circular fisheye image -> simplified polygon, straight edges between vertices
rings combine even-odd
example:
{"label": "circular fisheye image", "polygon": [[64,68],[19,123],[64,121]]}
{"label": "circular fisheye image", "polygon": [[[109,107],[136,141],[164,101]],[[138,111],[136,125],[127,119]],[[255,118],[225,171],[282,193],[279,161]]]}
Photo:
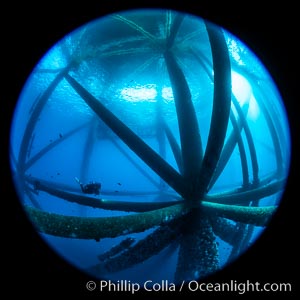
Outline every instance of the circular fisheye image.
{"label": "circular fisheye image", "polygon": [[10,162],[14,183],[20,202],[33,226],[50,248],[77,269],[93,277],[112,281],[127,280],[141,284],[167,280],[175,284],[183,281],[200,280],[217,272],[241,256],[257,239],[268,225],[279,205],[288,175],[291,154],[289,126],[283,100],[271,76],[260,60],[245,43],[222,27],[200,17],[173,10],[155,9],[139,9],[110,14],[86,24],[67,35],[53,46],[37,64],[28,78],[19,97],[14,113],[10,134]]}

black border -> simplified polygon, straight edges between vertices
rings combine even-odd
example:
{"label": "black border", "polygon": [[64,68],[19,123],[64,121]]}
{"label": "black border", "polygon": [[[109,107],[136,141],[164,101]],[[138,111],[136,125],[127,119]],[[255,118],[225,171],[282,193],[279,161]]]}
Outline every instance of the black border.
{"label": "black border", "polygon": [[[8,4],[2,10],[1,29],[3,33],[1,39],[2,75],[0,92],[1,106],[1,160],[1,169],[3,173],[1,179],[1,218],[3,238],[2,251],[4,282],[2,282],[2,292],[6,291],[12,295],[21,292],[23,296],[38,295],[94,296],[101,297],[101,292],[88,292],[84,285],[91,278],[71,267],[49,249],[34,230],[25,215],[18,201],[11,179],[8,161],[8,144],[10,124],[16,102],[26,80],[35,65],[47,50],[66,34],[89,21],[111,12],[138,7],[166,7],[185,11],[208,19],[232,32],[247,44],[258,56],[269,70],[284,100],[290,124],[292,143],[292,159],[289,177],[281,205],[266,231],[250,250],[233,264],[211,277],[206,281],[221,282],[231,280],[243,281],[248,279],[253,282],[292,282],[293,292],[281,294],[282,298],[295,295],[298,288],[295,274],[299,260],[296,252],[297,234],[296,216],[298,196],[294,192],[296,185],[296,167],[299,163],[297,155],[299,148],[296,138],[299,133],[296,104],[299,99],[296,87],[297,72],[299,68],[298,56],[296,43],[299,36],[297,32],[297,9],[292,0],[265,6],[259,1],[234,2],[228,1],[221,5],[216,1],[182,1],[182,4],[166,4],[166,1],[142,1],[138,4],[127,1],[111,1],[100,1],[96,4],[85,1],[67,3],[62,1],[60,3],[41,1],[36,4],[29,2]],[[221,294],[188,292],[183,296],[196,297],[222,296]],[[143,293],[144,297],[149,296],[157,298],[166,293]],[[124,297],[123,293],[108,293],[107,296]],[[255,295],[266,297],[265,292]],[[141,297],[140,293],[132,296]],[[272,292],[271,296],[280,295]]]}

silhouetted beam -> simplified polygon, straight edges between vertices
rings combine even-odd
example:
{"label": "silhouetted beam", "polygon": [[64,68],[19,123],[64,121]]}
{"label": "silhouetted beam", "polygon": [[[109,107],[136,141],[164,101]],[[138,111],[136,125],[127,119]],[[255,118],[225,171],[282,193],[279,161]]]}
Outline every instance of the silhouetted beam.
{"label": "silhouetted beam", "polygon": [[[9,152],[10,162],[12,166],[13,167],[17,168],[17,161],[15,156],[13,150],[11,143],[10,142],[9,148]],[[14,172],[13,169],[12,172]]]}
{"label": "silhouetted beam", "polygon": [[239,150],[241,163],[242,171],[243,182],[243,186],[244,188],[248,187],[249,183],[249,175],[247,162],[246,153],[240,130],[236,120],[232,112],[231,112],[230,116],[233,128],[235,133],[237,137],[237,142]]}
{"label": "silhouetted beam", "polygon": [[214,86],[213,107],[210,127],[208,139],[199,175],[197,194],[197,198],[200,199],[207,193],[208,186],[220,157],[226,135],[231,105],[231,69],[229,56],[226,42],[222,30],[209,22],[205,22],[207,31],[211,46],[213,64],[214,78]]}
{"label": "silhouetted beam", "polygon": [[27,153],[27,158],[30,158],[33,146],[33,143],[35,139],[35,135],[34,132],[31,136],[30,143],[28,144]]}
{"label": "silhouetted beam", "polygon": [[86,182],[87,180],[88,173],[91,159],[93,151],[93,148],[95,140],[95,128],[97,120],[96,116],[93,116],[91,121],[90,122],[88,132],[86,136],[86,140],[85,140],[83,152],[82,159],[79,176],[81,182]]}
{"label": "silhouetted beam", "polygon": [[158,142],[159,153],[162,158],[165,159],[166,157],[166,148],[165,137],[164,133],[162,129],[164,123],[162,109],[161,104],[162,106],[162,97],[158,97],[157,101],[156,110],[156,125],[155,132],[156,130],[156,135]]}
{"label": "silhouetted beam", "polygon": [[170,49],[173,45],[175,39],[178,31],[183,20],[185,16],[185,15],[181,13],[177,13],[175,17],[171,27],[169,36],[167,38],[167,49]]}
{"label": "silhouetted beam", "polygon": [[[53,189],[57,189],[66,191],[74,193],[82,193],[81,189],[78,184],[76,187],[75,187],[71,185],[58,182],[41,179],[37,177],[31,176],[25,176],[25,178],[26,182],[35,185],[36,182],[40,182],[41,186],[47,187]],[[126,196],[143,196],[156,195],[156,196],[160,194],[159,191],[151,190],[139,190],[141,191],[136,190],[132,190],[122,191],[116,192],[115,190],[101,189],[101,195],[105,195]],[[178,195],[171,192],[165,193],[167,192],[163,193],[163,194],[164,195],[169,199],[175,199],[177,200],[182,199]]]}
{"label": "silhouetted beam", "polygon": [[247,204],[252,201],[261,199],[274,194],[283,190],[284,185],[287,179],[281,179],[271,183],[264,184],[264,185],[260,184],[254,188],[249,188],[246,190],[242,189],[241,191],[240,189],[223,193],[208,195],[204,196],[204,200],[212,203],[229,204]]}
{"label": "silhouetted beam", "polygon": [[29,206],[24,206],[29,218],[36,227],[37,231],[55,236],[70,238],[87,239],[93,239],[97,240],[104,238],[111,237],[111,238],[132,233],[142,232],[155,226],[160,226],[185,215],[190,210],[181,204],[153,211],[136,214],[131,214],[126,216],[108,217],[85,217],[69,216],[46,212]]}
{"label": "silhouetted beam", "polygon": [[26,171],[29,168],[37,161],[48,152],[56,146],[79,131],[83,129],[87,126],[89,122],[87,123],[86,123],[77,127],[69,132],[60,137],[42,149],[26,162],[24,169],[25,168]]}
{"label": "silhouetted beam", "polygon": [[268,111],[263,103],[263,101],[261,101],[259,105],[263,112],[269,128],[272,139],[272,140],[274,147],[276,160],[277,170],[278,176],[282,176],[283,170],[283,158],[281,150],[280,143],[274,124]]}
{"label": "silhouetted beam", "polygon": [[175,160],[177,164],[178,169],[181,174],[183,174],[183,168],[182,155],[180,147],[177,142],[175,138],[170,129],[166,123],[163,123],[163,127],[165,131],[167,138],[171,147],[172,152],[174,156]]}
{"label": "silhouetted beam", "polygon": [[[283,159],[282,152],[278,135],[274,124],[280,124],[280,121],[276,118],[276,114],[271,104],[270,107],[266,108],[264,99],[261,99],[261,97],[265,98],[269,97],[265,94],[266,92],[260,87],[256,88],[252,88],[253,93],[255,96],[255,98],[258,103],[261,110],[265,117],[271,136],[275,152],[276,163],[277,167],[277,172],[278,176],[282,176],[283,170]],[[254,84],[252,79],[249,80],[251,86],[257,87]],[[259,91],[262,95],[257,95],[257,88]],[[271,115],[275,117],[275,121],[272,120]]]}
{"label": "silhouetted beam", "polygon": [[[240,118],[243,127],[244,127],[247,140],[250,152],[252,164],[253,174],[253,180],[256,185],[259,179],[258,178],[258,167],[257,158],[252,136],[247,122],[244,114],[237,100],[232,93],[232,101],[236,109],[237,113]],[[214,173],[208,188],[208,190],[211,188],[223,170],[227,163],[235,146],[236,142],[238,142],[240,151],[245,151],[241,148],[244,148],[241,138],[239,138],[240,134],[240,131],[234,130],[235,137],[234,135],[229,139],[230,143],[226,144],[223,151],[215,173]],[[246,170],[245,159],[246,158],[242,158],[242,152],[241,155],[241,160],[243,171],[243,178],[244,186],[247,186],[248,182],[248,179],[246,179],[246,172],[248,172],[248,166]],[[208,68],[200,58],[196,54],[192,48],[191,51],[195,57],[207,72],[208,76],[212,79],[212,75]],[[205,57],[202,58],[207,61]],[[232,122],[232,117],[230,117],[230,118]]]}
{"label": "silhouetted beam", "polygon": [[[245,124],[248,128],[248,125],[244,116],[248,114],[243,111],[248,111],[249,105],[247,102],[243,107],[243,109],[237,109],[237,113],[239,117],[239,122],[236,122],[233,114],[231,109],[230,115],[230,119],[234,128],[233,132],[228,139],[223,149],[215,171],[212,178],[210,182],[207,190],[210,190],[220,175],[223,171],[235,147],[237,142],[241,153],[241,162],[243,173],[243,185],[247,186],[249,182],[247,161],[245,160],[246,158],[242,152],[245,152],[243,142],[241,138],[241,130]],[[207,73],[208,77],[213,81],[213,76],[211,70],[207,65],[210,65],[208,59],[200,53],[196,54],[194,50],[190,49],[191,52]],[[251,148],[251,152],[253,155],[253,160],[254,170],[257,169],[255,163],[255,149],[253,152],[253,148]],[[251,135],[249,135],[249,127],[247,137],[251,139]],[[235,106],[239,105],[236,100]],[[237,126],[232,122],[238,123]],[[252,147],[254,142],[250,143]],[[233,99],[235,97],[232,93]],[[201,56],[201,59],[198,57]],[[206,61],[206,64],[203,62]],[[239,124],[242,123],[242,126]]]}
{"label": "silhouetted beam", "polygon": [[114,139],[113,137],[109,137],[111,142],[115,145],[115,146],[127,159],[140,173],[142,175],[146,178],[158,189],[160,188],[159,184],[151,177],[149,173],[136,162]]}
{"label": "silhouetted beam", "polygon": [[[245,236],[249,226],[248,224],[242,223],[237,222],[236,226],[237,232],[233,237],[232,244],[232,248],[230,254],[228,258],[228,261],[232,261],[234,259],[238,257],[242,250],[241,246],[245,238]],[[255,226],[253,225],[251,225],[251,226]]]}
{"label": "silhouetted beam", "polygon": [[[241,131],[243,127],[242,127],[240,118],[236,121],[232,112],[231,110],[230,115],[230,119],[232,123],[233,127],[233,131],[232,132],[228,138],[223,148],[216,168],[208,187],[209,191],[213,186],[223,171],[229,160],[237,143],[238,143],[239,140],[239,151],[245,152],[244,145],[241,135]],[[241,162],[243,170],[243,180],[245,187],[247,182],[249,183],[249,174],[247,175],[248,179],[247,181],[246,176],[246,175],[248,171],[248,167],[247,162],[244,157],[242,158],[241,156]],[[244,111],[248,111],[248,109],[249,105],[245,105],[245,109],[242,110]],[[243,167],[244,166],[242,165],[246,163],[247,164]]]}
{"label": "silhouetted beam", "polygon": [[49,98],[57,86],[72,66],[70,63],[66,68],[62,69],[44,92],[40,97],[38,102],[35,106],[26,125],[25,131],[21,142],[18,159],[18,166],[19,174],[22,174],[24,172],[25,168],[27,149],[34,129],[39,116]]}
{"label": "silhouetted beam", "polygon": [[87,104],[109,128],[138,156],[173,189],[183,197],[187,196],[187,185],[182,176],[171,166],[164,160],[150,147],[141,139],[128,127],[121,121],[100,102],[73,78],[68,73],[64,76],[68,82]]}
{"label": "silhouetted beam", "polygon": [[113,14],[112,17],[113,18],[120,21],[129,26],[145,37],[151,42],[156,45],[157,43],[158,45],[158,40],[156,36],[145,30],[143,27],[138,25],[138,24],[123,16],[118,14]]}
{"label": "silhouetted beam", "polygon": [[253,180],[253,184],[258,184],[259,182],[259,178],[258,174],[259,170],[256,152],[254,143],[252,135],[246,119],[238,102],[238,101],[233,94],[232,98],[232,102],[234,105],[239,116],[240,116],[241,120],[244,130],[246,138],[248,143],[250,154],[252,164]]}
{"label": "silhouetted beam", "polygon": [[[232,250],[228,259],[229,261],[239,256],[243,251],[249,247],[250,241],[255,228],[255,225],[242,223],[237,223],[236,226],[238,230],[239,231],[237,235],[235,236]],[[258,204],[258,200],[255,201],[250,203],[251,206],[256,206],[256,208]]]}
{"label": "silhouetted beam", "polygon": [[214,233],[224,241],[229,244],[232,245],[233,245],[234,236],[236,235],[238,231],[236,227],[236,225],[224,218],[218,217],[214,218],[211,218],[210,220]]}
{"label": "silhouetted beam", "polygon": [[202,156],[202,146],[198,124],[196,114],[191,97],[191,94],[185,77],[171,51],[167,51],[164,55],[171,83],[176,109],[179,129],[183,166],[183,175],[187,182],[190,182],[191,191],[187,198],[194,198],[192,190],[194,190],[198,173],[201,166]]}
{"label": "silhouetted beam", "polygon": [[29,110],[29,114],[31,114],[35,108],[37,103],[39,102],[40,98],[42,93],[40,92],[35,99],[32,104]]}
{"label": "silhouetted beam", "polygon": [[[156,136],[158,144],[158,152],[161,157],[165,160],[166,160],[166,140],[164,132],[162,129],[163,123],[162,105],[162,101],[163,101],[162,97],[157,97],[156,108],[156,124],[155,126]],[[159,191],[163,191],[167,186],[164,181],[160,177],[159,186]]]}
{"label": "silhouetted beam", "polygon": [[128,238],[123,239],[120,243],[114,246],[109,250],[97,256],[98,259],[103,262],[104,261],[106,261],[111,258],[115,256],[120,254],[126,250],[131,247],[131,246],[135,241],[135,239],[130,237],[126,237]]}
{"label": "silhouetted beam", "polygon": [[255,225],[248,225],[247,228],[247,230],[245,234],[242,242],[240,246],[240,251],[244,251],[244,250],[248,249],[248,248],[250,245],[251,239],[255,229]]}
{"label": "silhouetted beam", "polygon": [[[90,122],[87,134],[86,134],[82,157],[79,174],[80,182],[87,182],[88,178],[89,170],[93,152],[94,147],[95,139],[96,121],[97,123],[98,119],[96,116],[92,116],[92,120]],[[86,207],[80,207],[79,210],[81,215],[84,216],[86,213]]]}
{"label": "silhouetted beam", "polygon": [[85,194],[77,193],[72,192],[50,186],[49,186],[42,182],[38,181],[34,182],[35,191],[43,191],[49,194],[60,198],[65,200],[69,202],[76,203],[81,205],[95,208],[99,208],[109,210],[113,210],[129,212],[143,212],[150,211],[182,203],[183,201],[178,200],[157,202],[146,202],[122,201],[117,201],[106,199],[102,199],[90,196]]}
{"label": "silhouetted beam", "polygon": [[199,62],[202,67],[206,72],[209,78],[213,81],[213,78],[211,65],[208,59],[199,51],[196,53],[194,49],[192,48],[189,49],[193,55],[195,59]]}
{"label": "silhouetted beam", "polygon": [[[249,148],[251,158],[253,174],[253,181],[256,185],[259,181],[258,174],[258,164],[257,159],[256,152],[252,136],[245,116],[241,107],[238,101],[234,95],[232,93],[232,103],[233,103],[235,107],[242,124],[243,129],[244,128],[247,141]],[[210,79],[211,78],[212,80],[212,75],[208,68],[201,59],[197,56],[195,52],[191,49],[191,50],[193,54],[201,64],[206,71]],[[217,177],[215,173],[213,178],[212,180],[216,181]],[[230,157],[231,152],[228,152],[228,160]],[[202,59],[207,61],[207,60],[203,55]],[[210,184],[210,188],[211,188],[213,184],[211,182]],[[222,165],[225,167],[226,163]],[[220,170],[220,169],[217,171],[221,171],[224,169]],[[228,150],[230,149],[225,149]]]}
{"label": "silhouetted beam", "polygon": [[260,78],[256,76],[252,73],[244,69],[239,69],[239,73],[243,75],[248,80],[251,86],[253,94],[260,108],[265,116],[270,132],[275,152],[277,167],[277,171],[279,178],[282,174],[285,161],[282,157],[282,152],[280,140],[284,137],[283,129],[281,125],[281,120],[279,120],[278,115],[273,106],[269,105],[267,109],[264,104],[267,98],[271,97],[268,92],[264,89],[262,85],[259,85],[255,82],[260,81],[268,81],[270,78]]}
{"label": "silhouetted beam", "polygon": [[40,205],[33,195],[32,192],[36,192],[35,191],[31,189],[26,185],[25,188],[25,192],[28,197],[30,200],[33,206],[38,209],[41,209],[41,206]]}
{"label": "silhouetted beam", "polygon": [[150,195],[157,196],[165,196],[167,200],[168,199],[176,199],[180,200],[180,195],[179,197],[176,193],[175,197],[173,193],[164,192],[158,191],[160,190],[146,191],[147,190],[140,191],[128,190],[124,191],[108,190],[101,190],[101,195],[105,195],[121,196],[152,196]]}
{"label": "silhouetted beam", "polygon": [[144,238],[128,249],[124,251],[119,255],[106,260],[103,264],[99,264],[98,266],[94,266],[94,271],[98,270],[104,272],[115,272],[123,270],[131,267],[139,263],[141,263],[157,254],[177,239],[178,239],[180,232],[180,226],[175,220],[175,224],[170,223],[165,225],[161,226],[152,233],[151,233]]}
{"label": "silhouetted beam", "polygon": [[39,73],[57,73],[63,70],[65,68],[50,69],[45,69],[39,68],[41,69],[37,69],[36,72]]}
{"label": "silhouetted beam", "polygon": [[26,175],[25,177],[26,183],[28,183],[34,186],[35,186],[36,183],[40,184],[41,187],[44,187],[43,186],[55,189],[59,189],[64,190],[71,192],[81,192],[81,190],[79,186],[77,186],[75,187],[68,184],[65,184],[60,182],[50,181],[43,179],[30,175]]}

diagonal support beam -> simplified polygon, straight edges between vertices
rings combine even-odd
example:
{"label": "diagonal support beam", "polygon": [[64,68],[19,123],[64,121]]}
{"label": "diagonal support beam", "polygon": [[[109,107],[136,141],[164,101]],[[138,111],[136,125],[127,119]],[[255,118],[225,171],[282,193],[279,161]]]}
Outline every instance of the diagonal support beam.
{"label": "diagonal support beam", "polygon": [[245,205],[250,203],[252,201],[261,199],[275,194],[283,191],[284,186],[286,182],[285,178],[280,179],[276,181],[272,182],[270,181],[274,180],[274,177],[270,177],[269,179],[266,179],[257,185],[255,186],[252,185],[246,189],[239,189],[228,191],[229,192],[218,193],[210,195],[206,195],[203,200],[214,203],[228,204],[228,205],[232,204],[237,205],[241,204]]}
{"label": "diagonal support beam", "polygon": [[167,124],[164,121],[163,123],[163,127],[169,143],[173,154],[176,161],[179,172],[182,174],[183,170],[182,154],[181,151],[180,147],[177,142],[175,138]]}
{"label": "diagonal support beam", "polygon": [[170,30],[169,36],[167,38],[167,49],[170,49],[173,45],[175,39],[178,31],[183,20],[185,16],[185,15],[180,13],[176,15],[172,24],[172,26]]}
{"label": "diagonal support beam", "polygon": [[237,99],[233,96],[232,101],[241,119],[242,124],[247,140],[249,148],[252,165],[253,179],[253,184],[256,185],[259,183],[259,175],[258,177],[259,170],[257,156],[255,147],[252,135],[249,126],[240,106]]}
{"label": "diagonal support beam", "polygon": [[111,112],[72,77],[68,73],[64,76],[68,82],[87,104],[109,128],[138,156],[171,187],[179,194],[184,197],[187,193],[187,186],[182,176],[171,166],[163,159],[128,127]]}
{"label": "diagonal support beam", "polygon": [[110,138],[110,142],[119,150],[121,154],[125,156],[128,161],[139,171],[139,173],[147,179],[158,189],[159,189],[159,185],[150,175],[146,170],[135,161],[134,158],[127,153],[116,140],[110,137],[107,138]]}
{"label": "diagonal support beam", "polygon": [[52,142],[48,145],[42,149],[36,154],[26,162],[24,169],[25,170],[29,169],[33,164],[34,164],[42,157],[52,149],[56,147],[59,144],[75,134],[79,131],[83,129],[88,126],[89,122],[88,122],[86,123],[85,123],[65,134],[61,137]]}
{"label": "diagonal support beam", "polygon": [[23,174],[26,164],[26,158],[28,146],[30,142],[32,134],[36,125],[39,116],[47,102],[50,97],[57,86],[61,81],[66,73],[74,66],[71,62],[67,67],[63,69],[57,74],[55,78],[41,96],[38,101],[31,114],[25,129],[24,135],[23,135],[20,148],[18,159],[18,164],[19,174]]}
{"label": "diagonal support beam", "polygon": [[122,270],[127,269],[137,264],[142,263],[148,259],[159,253],[171,243],[177,240],[180,235],[181,224],[175,220],[175,221],[159,227],[154,232],[149,234],[148,236],[141,240],[131,247],[124,251],[119,255],[106,260],[106,261],[97,265],[93,267],[94,271],[106,272],[117,272]]}
{"label": "diagonal support beam", "polygon": [[[232,124],[233,130],[223,147],[222,152],[214,173],[212,177],[209,185],[207,190],[210,190],[218,179],[221,174],[226,166],[237,144],[238,144],[240,154],[241,158],[241,163],[243,175],[243,184],[246,188],[249,182],[249,173],[247,161],[245,161],[245,147],[242,139],[241,132],[243,128],[242,125],[241,118],[236,120],[232,111],[231,110],[230,117]],[[249,105],[245,104],[243,107],[243,115],[247,115]]]}
{"label": "diagonal support beam", "polygon": [[33,183],[36,191],[42,191],[47,193],[51,195],[65,200],[69,202],[79,204],[84,206],[109,210],[114,210],[128,212],[144,212],[158,209],[171,206],[177,204],[182,203],[182,200],[165,201],[157,202],[145,202],[123,201],[119,201],[104,199],[100,199],[96,197],[85,195],[87,194],[78,193],[66,190],[67,189],[57,188],[47,184],[46,182],[36,180]]}
{"label": "diagonal support beam", "polygon": [[[279,177],[283,175],[284,171],[283,164],[284,160],[283,158],[280,140],[277,132],[275,126],[275,124],[281,124],[278,120],[277,114],[274,110],[274,109],[271,104],[269,108],[266,107],[264,99],[268,99],[269,95],[266,95],[267,92],[263,90],[260,86],[256,87],[251,76],[250,75],[248,79],[251,85],[252,86],[257,88],[253,88],[253,93],[258,104],[265,117],[271,136],[275,154],[277,169],[277,176]],[[274,120],[272,118],[273,116]]]}

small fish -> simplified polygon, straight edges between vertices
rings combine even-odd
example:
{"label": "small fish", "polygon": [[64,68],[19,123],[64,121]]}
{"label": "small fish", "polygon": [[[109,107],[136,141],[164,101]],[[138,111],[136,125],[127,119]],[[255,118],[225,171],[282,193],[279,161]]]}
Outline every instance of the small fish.
{"label": "small fish", "polygon": [[62,138],[64,136],[60,133],[59,132],[59,137]]}
{"label": "small fish", "polygon": [[121,186],[122,185],[119,181],[117,184]]}

